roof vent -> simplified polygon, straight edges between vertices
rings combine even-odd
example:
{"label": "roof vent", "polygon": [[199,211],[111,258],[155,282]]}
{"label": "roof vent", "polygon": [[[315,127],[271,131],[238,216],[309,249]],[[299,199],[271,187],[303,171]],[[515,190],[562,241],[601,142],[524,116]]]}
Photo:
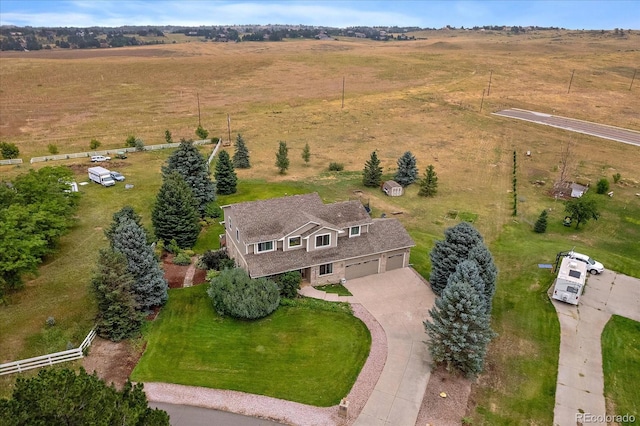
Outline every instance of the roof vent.
{"label": "roof vent", "polygon": [[570,262],[569,265],[570,268],[572,268],[576,269],[578,266],[576,262]]}

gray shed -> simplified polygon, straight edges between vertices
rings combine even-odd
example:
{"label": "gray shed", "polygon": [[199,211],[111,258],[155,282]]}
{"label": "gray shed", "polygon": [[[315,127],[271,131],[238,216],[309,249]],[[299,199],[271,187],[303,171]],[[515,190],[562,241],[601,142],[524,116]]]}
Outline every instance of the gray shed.
{"label": "gray shed", "polygon": [[382,189],[385,194],[389,196],[399,196],[403,195],[403,187],[399,184],[393,180],[389,180],[389,181],[384,182]]}
{"label": "gray shed", "polygon": [[588,190],[588,186],[584,186],[576,183],[572,183],[571,186],[571,197],[575,198],[579,198],[583,196],[587,191]]}

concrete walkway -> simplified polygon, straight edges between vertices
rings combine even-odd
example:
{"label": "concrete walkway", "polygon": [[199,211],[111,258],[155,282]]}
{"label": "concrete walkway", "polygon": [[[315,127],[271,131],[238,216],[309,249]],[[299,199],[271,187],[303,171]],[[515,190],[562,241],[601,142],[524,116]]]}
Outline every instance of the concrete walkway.
{"label": "concrete walkway", "polygon": [[[610,271],[605,271],[600,275],[590,276],[578,306],[567,304],[551,299],[558,314],[561,328],[561,338],[554,418],[554,425],[561,426],[577,423],[579,413],[587,413],[597,416],[604,416],[606,412],[604,393],[604,382],[602,365],[601,336],[604,327],[614,313],[640,322],[640,280]],[[606,423],[593,423],[606,426]]]}

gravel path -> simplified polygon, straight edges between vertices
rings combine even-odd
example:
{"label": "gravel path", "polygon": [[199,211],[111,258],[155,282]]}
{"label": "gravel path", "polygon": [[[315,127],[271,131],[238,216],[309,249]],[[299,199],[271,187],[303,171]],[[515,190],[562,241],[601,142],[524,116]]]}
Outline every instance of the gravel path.
{"label": "gravel path", "polygon": [[317,407],[260,395],[249,394],[241,392],[163,383],[144,383],[144,389],[150,401],[197,406],[222,410],[256,417],[269,419],[292,425],[318,426],[351,425],[360,413],[372,392],[385,365],[387,353],[387,340],[383,329],[371,314],[360,304],[355,303],[351,305],[355,316],[362,320],[370,331],[372,340],[370,354],[347,398],[349,402],[349,415],[347,420],[338,416],[338,406],[328,407]]}

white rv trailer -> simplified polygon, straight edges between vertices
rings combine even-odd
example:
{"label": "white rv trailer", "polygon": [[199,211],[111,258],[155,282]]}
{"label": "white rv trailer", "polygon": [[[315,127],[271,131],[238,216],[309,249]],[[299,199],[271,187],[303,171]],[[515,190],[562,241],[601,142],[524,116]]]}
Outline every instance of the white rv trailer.
{"label": "white rv trailer", "polygon": [[576,260],[569,257],[564,257],[560,266],[552,297],[557,300],[572,304],[577,306],[579,298],[583,292],[587,274],[587,268],[585,263]]}

